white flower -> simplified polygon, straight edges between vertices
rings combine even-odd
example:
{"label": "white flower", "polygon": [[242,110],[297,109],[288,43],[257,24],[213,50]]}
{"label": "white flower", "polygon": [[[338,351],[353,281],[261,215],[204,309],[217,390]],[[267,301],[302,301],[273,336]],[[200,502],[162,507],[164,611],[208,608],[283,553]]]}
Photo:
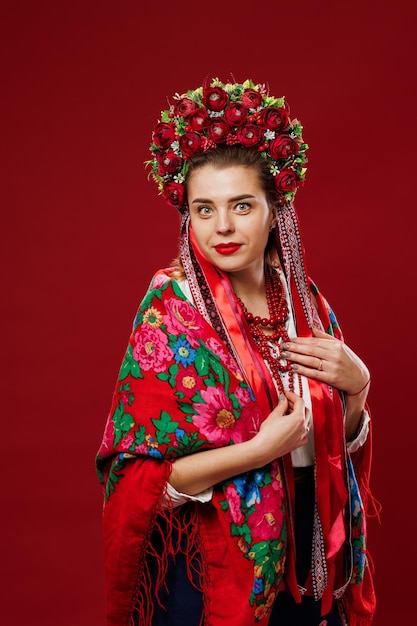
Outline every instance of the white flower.
{"label": "white flower", "polygon": [[174,181],[181,184],[184,182],[185,178],[185,176],[181,173],[177,173],[173,178]]}
{"label": "white flower", "polygon": [[171,148],[175,153],[180,154],[180,149],[179,142],[178,140],[174,140],[171,145]]}
{"label": "white flower", "polygon": [[270,130],[266,130],[264,133],[266,140],[270,141],[274,139],[275,139],[276,133],[275,135],[275,131]]}
{"label": "white flower", "polygon": [[275,164],[272,164],[270,167],[270,171],[273,176],[276,176],[280,171],[279,167]]}

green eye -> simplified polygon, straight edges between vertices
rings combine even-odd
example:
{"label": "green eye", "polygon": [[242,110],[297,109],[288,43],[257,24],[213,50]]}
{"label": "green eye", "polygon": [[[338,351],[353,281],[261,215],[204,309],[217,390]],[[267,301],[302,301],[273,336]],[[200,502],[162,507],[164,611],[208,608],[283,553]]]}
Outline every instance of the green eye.
{"label": "green eye", "polygon": [[206,206],[202,206],[197,209],[198,213],[203,216],[207,216],[211,214],[212,213],[212,209],[210,207]]}

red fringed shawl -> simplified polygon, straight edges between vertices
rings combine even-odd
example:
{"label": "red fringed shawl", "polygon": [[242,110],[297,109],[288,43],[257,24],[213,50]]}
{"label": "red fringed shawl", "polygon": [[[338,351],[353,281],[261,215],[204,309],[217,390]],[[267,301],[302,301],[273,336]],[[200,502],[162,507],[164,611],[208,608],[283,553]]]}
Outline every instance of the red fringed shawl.
{"label": "red fringed shawl", "polygon": [[[157,272],[138,311],[113,398],[111,410],[96,463],[105,494],[103,521],[108,626],[132,626],[136,615],[140,626],[151,626],[154,601],[147,555],[159,561],[159,584],[163,584],[168,555],[182,548],[173,545],[169,529],[176,528],[181,534],[190,569],[194,558],[199,558],[204,606],[203,624],[235,626],[266,625],[279,587],[284,584],[298,601],[301,596],[296,582],[292,520],[294,492],[290,457],[216,485],[211,503],[192,505],[192,516],[184,526],[179,511],[167,505],[166,485],[173,460],[183,455],[235,444],[250,439],[278,401],[275,388],[238,308],[228,279],[205,260],[188,237],[187,224],[183,232],[182,257],[196,306],[191,305],[168,270]],[[335,595],[342,597],[349,626],[369,626],[376,604],[366,549],[365,512],[363,498],[369,491],[370,439],[357,454],[353,464],[346,451],[343,432],[343,404],[339,391],[309,380],[313,408],[316,457],[316,509],[313,535],[312,592],[323,603],[323,614],[329,611]],[[296,281],[291,292],[299,335],[311,334]],[[317,289],[312,284],[323,327],[332,334],[337,325]],[[162,518],[168,521],[163,553],[156,552],[150,538]]]}

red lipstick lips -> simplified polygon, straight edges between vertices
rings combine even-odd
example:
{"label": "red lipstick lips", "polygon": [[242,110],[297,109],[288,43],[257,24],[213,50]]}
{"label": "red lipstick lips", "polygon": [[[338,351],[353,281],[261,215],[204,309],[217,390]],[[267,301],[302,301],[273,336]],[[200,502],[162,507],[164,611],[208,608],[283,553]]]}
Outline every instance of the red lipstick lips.
{"label": "red lipstick lips", "polygon": [[231,242],[228,243],[222,243],[215,246],[216,251],[221,254],[224,255],[230,255],[234,253],[240,249],[241,245],[237,243]]}

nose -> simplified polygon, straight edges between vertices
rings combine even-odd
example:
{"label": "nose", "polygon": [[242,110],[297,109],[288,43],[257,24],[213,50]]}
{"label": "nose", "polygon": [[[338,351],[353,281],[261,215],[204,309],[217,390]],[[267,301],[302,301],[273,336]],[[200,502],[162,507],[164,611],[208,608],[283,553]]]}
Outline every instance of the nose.
{"label": "nose", "polygon": [[233,218],[229,211],[225,210],[226,211],[218,211],[217,215],[216,228],[217,233],[222,234],[227,234],[235,231]]}

